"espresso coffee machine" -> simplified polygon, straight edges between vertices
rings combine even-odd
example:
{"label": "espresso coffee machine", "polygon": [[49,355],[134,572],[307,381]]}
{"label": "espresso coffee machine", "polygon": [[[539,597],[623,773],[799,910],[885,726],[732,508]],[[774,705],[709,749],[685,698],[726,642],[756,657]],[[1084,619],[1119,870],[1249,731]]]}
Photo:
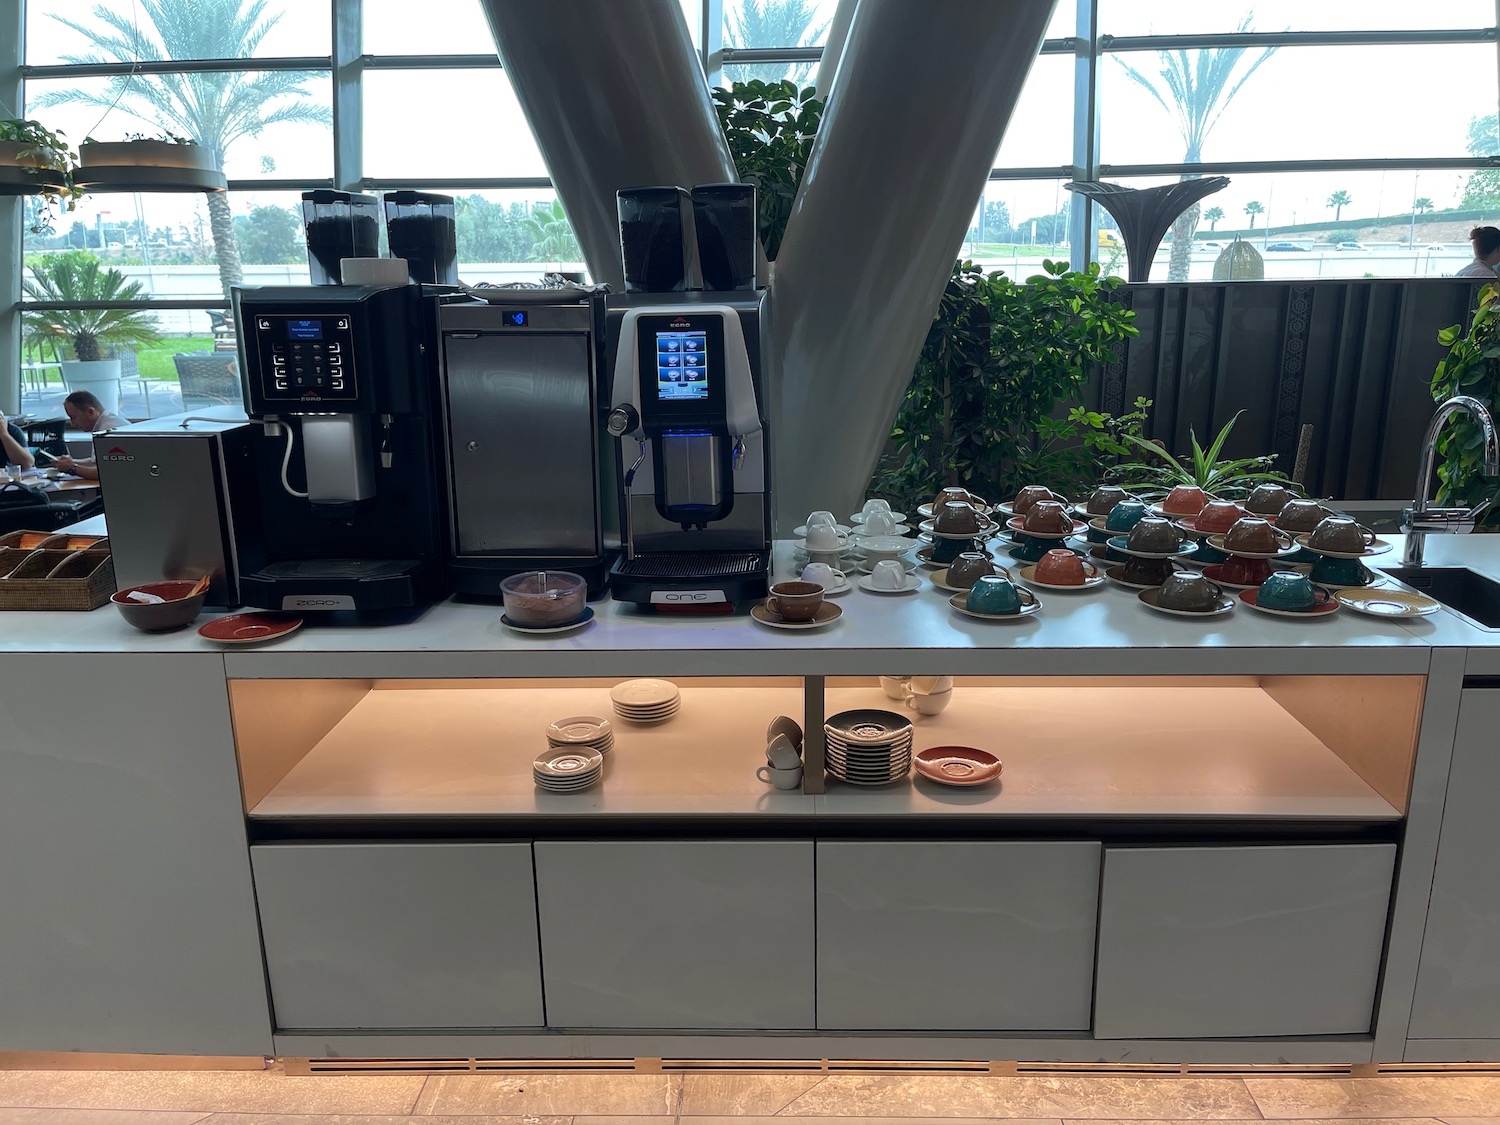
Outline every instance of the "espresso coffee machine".
{"label": "espresso coffee machine", "polygon": [[445,596],[442,511],[438,491],[439,467],[434,448],[425,308],[420,286],[400,285],[235,288],[233,301],[241,353],[246,412],[260,427],[255,454],[259,537],[238,536],[241,596],[245,604],[273,610],[370,612],[424,606]]}
{"label": "espresso coffee machine", "polygon": [[474,290],[475,300],[446,300],[437,307],[440,388],[450,547],[448,572],[456,593],[498,600],[501,578],[521,571],[558,569],[582,574],[592,596],[604,591],[608,570],[601,515],[600,432],[600,367],[604,322],[603,292],[579,288],[508,289]]}

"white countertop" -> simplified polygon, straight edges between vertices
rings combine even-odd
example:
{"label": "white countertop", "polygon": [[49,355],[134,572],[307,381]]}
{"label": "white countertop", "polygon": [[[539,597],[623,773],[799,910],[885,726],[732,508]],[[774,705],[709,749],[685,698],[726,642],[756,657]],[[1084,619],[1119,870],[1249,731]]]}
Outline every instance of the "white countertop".
{"label": "white countertop", "polygon": [[[1432,646],[1494,650],[1495,674],[1500,674],[1500,632],[1484,631],[1445,611],[1429,619],[1393,623],[1344,610],[1324,620],[1298,620],[1267,616],[1241,606],[1225,617],[1199,621],[1162,615],[1141,604],[1133,592],[1114,586],[1074,595],[1042,592],[1043,611],[1034,618],[1006,624],[973,620],[953,610],[920,570],[925,588],[910,595],[878,595],[856,589],[836,599],[844,617],[823,630],[794,632],[766,628],[745,616],[681,619],[659,617],[604,598],[594,603],[595,620],[578,632],[553,636],[518,635],[500,624],[500,607],[444,602],[403,624],[377,626],[321,625],[314,618],[301,632],[272,645],[230,650],[203,640],[191,629],[153,636],[130,629],[110,605],[91,613],[15,612],[5,614],[0,651],[27,653],[88,652],[194,652],[222,654],[230,677],[459,677],[661,675],[865,675],[919,669],[958,674],[1083,674],[1426,673]],[[1429,536],[1427,558],[1431,565],[1465,565],[1500,578],[1500,536]],[[781,543],[775,560],[778,575],[793,574],[789,544]],[[1400,546],[1373,564],[1396,565]]]}

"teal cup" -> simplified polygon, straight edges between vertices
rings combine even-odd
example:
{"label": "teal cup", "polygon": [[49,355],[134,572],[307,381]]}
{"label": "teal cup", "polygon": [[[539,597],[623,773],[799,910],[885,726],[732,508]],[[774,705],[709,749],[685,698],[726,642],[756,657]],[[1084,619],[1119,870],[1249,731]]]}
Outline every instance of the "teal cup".
{"label": "teal cup", "polygon": [[1362,586],[1367,585],[1375,578],[1371,571],[1358,559],[1343,559],[1318,555],[1314,555],[1311,571],[1311,582],[1343,586]]}
{"label": "teal cup", "polygon": [[1022,607],[1022,594],[1011,580],[999,575],[987,575],[979,578],[969,592],[966,601],[967,608],[980,613],[1003,615],[1019,613]]}
{"label": "teal cup", "polygon": [[935,537],[933,542],[931,558],[934,563],[950,563],[956,559],[959,554],[980,550],[975,539],[948,539]]}
{"label": "teal cup", "polygon": [[1263,608],[1290,611],[1308,610],[1314,607],[1316,599],[1313,581],[1306,575],[1294,572],[1273,572],[1260,584],[1256,597],[1257,604]]}
{"label": "teal cup", "polygon": [[1043,539],[1034,537],[1024,539],[1019,545],[1010,552],[1011,557],[1018,561],[1029,562],[1038,562],[1050,549],[1066,549],[1066,542],[1061,539]]}
{"label": "teal cup", "polygon": [[1126,534],[1148,513],[1147,504],[1138,500],[1123,500],[1114,506],[1106,517],[1105,524],[1107,530],[1114,534]]}

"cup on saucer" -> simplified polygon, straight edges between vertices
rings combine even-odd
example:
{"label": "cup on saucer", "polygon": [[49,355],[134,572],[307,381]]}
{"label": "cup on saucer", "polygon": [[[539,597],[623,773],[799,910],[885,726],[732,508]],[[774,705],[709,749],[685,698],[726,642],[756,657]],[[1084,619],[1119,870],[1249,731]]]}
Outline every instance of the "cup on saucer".
{"label": "cup on saucer", "polygon": [[899,560],[885,559],[873,564],[870,574],[870,585],[877,589],[895,592],[904,590],[908,583],[908,576],[904,566]]}
{"label": "cup on saucer", "polygon": [[801,581],[815,583],[826,590],[841,587],[847,583],[846,575],[841,571],[826,563],[820,562],[810,562],[802,570],[800,576]]}
{"label": "cup on saucer", "polygon": [[765,606],[768,611],[790,622],[806,622],[814,619],[824,599],[825,593],[823,587],[818,583],[795,580],[772,585],[769,596],[765,600]]}

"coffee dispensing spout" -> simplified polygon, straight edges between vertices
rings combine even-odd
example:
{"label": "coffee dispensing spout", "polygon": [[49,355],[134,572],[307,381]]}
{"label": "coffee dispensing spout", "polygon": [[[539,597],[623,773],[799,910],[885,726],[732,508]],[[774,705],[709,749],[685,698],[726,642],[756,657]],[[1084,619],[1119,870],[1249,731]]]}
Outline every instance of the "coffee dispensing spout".
{"label": "coffee dispensing spout", "polygon": [[631,487],[637,471],[646,457],[646,439],[639,433],[641,422],[639,413],[632,404],[626,403],[614,408],[606,419],[606,431],[622,441],[627,435],[636,434],[639,446],[636,458],[624,474],[622,484],[625,501],[623,508],[623,544],[624,556],[627,560],[635,557],[630,505]]}

